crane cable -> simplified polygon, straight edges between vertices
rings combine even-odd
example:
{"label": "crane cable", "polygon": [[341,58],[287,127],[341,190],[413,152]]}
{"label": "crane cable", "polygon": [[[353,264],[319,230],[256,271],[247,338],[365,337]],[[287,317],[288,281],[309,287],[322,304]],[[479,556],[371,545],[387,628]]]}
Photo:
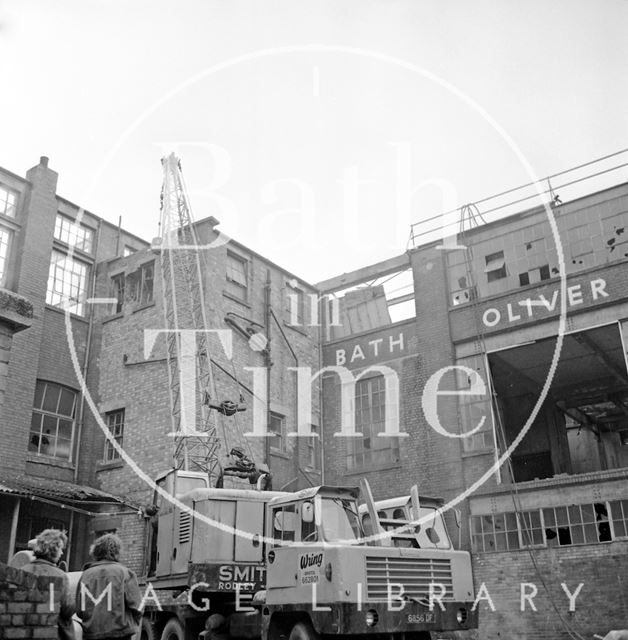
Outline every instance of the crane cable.
{"label": "crane cable", "polygon": [[[464,246],[465,265],[470,293],[471,304],[473,311],[480,351],[483,357],[491,394],[491,407],[497,428],[497,432],[502,441],[501,445],[506,446],[507,441],[504,426],[501,419],[499,408],[496,404],[496,396],[491,372],[487,356],[485,334],[480,316],[479,297],[473,273],[473,251],[471,245],[465,246],[465,230],[463,224],[464,209],[468,207],[474,207],[477,212],[476,205],[466,205],[461,211],[461,224],[460,229],[461,245]],[[579,640],[585,640],[585,637],[572,627],[560,611],[546,583],[532,549],[528,545],[527,549],[536,573],[540,580],[553,608],[561,622],[563,628],[572,639]],[[510,492],[518,521],[524,523],[524,530],[529,542],[531,542],[531,536],[525,524],[517,487],[515,483],[511,457],[508,457],[507,461],[513,482],[511,483]],[[472,214],[469,220],[474,219]],[[498,448],[500,443],[496,442]]]}

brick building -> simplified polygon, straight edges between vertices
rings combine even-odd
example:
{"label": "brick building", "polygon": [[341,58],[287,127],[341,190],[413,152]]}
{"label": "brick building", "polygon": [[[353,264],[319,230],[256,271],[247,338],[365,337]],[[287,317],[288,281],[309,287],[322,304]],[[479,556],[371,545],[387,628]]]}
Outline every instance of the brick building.
{"label": "brick building", "polygon": [[[69,530],[69,568],[77,570],[86,559],[86,548],[96,534],[116,529],[127,543],[126,561],[140,572],[145,561],[143,544],[146,521],[137,509],[152,502],[152,488],[137,476],[104,435],[92,412],[92,405],[125,452],[150,478],[172,466],[172,425],[164,344],[158,340],[150,354],[144,351],[144,330],[164,328],[159,256],[146,242],[65,200],[56,193],[57,176],[44,157],[24,178],[0,169],[0,386],[2,405],[0,424],[4,444],[0,449],[0,547],[6,561],[42,529],[51,525]],[[296,429],[296,389],[289,366],[318,366],[319,326],[309,326],[309,295],[316,291],[299,279],[232,240],[218,249],[204,251],[204,283],[210,328],[232,330],[233,358],[229,359],[218,345],[211,345],[217,398],[244,402],[248,409],[221,425],[222,451],[239,445],[258,462],[266,462],[271,469],[275,488],[320,484],[320,447],[315,439],[298,440],[288,435]],[[272,364],[269,379],[272,438],[245,439],[242,434],[252,430],[254,393],[265,411],[265,385],[254,385],[252,367],[265,371],[264,352],[250,348],[248,330],[263,331],[266,321],[270,326]],[[210,242],[217,222],[210,218],[196,225],[201,242]],[[314,428],[318,427],[318,393],[313,392]]]}
{"label": "brick building", "polygon": [[[367,282],[340,298],[341,330],[328,333],[323,348],[326,363],[347,366],[355,377],[355,430],[363,434],[331,447],[342,421],[341,382],[335,372],[325,374],[323,408],[327,482],[354,483],[354,477],[367,474],[379,498],[390,497],[416,481],[422,493],[439,495],[449,502],[470,488],[474,489],[448,513],[448,526],[463,548],[473,551],[477,589],[483,584],[492,601],[483,598],[480,637],[497,637],[506,629],[520,638],[567,638],[567,627],[587,635],[609,628],[624,628],[628,618],[626,574],[628,551],[628,373],[626,361],[628,318],[628,187],[624,184],[563,203],[555,201],[551,210],[562,246],[566,276],[565,289],[561,291],[559,256],[546,209],[542,206],[468,229],[452,241],[426,242],[397,258],[320,284],[328,293]],[[394,323],[385,314],[393,301],[382,295],[380,282],[411,266],[416,318]],[[383,363],[396,373],[400,390],[398,409],[384,391],[386,372],[372,366]],[[404,437],[376,436],[385,432],[384,417],[397,410]],[[538,593],[526,609],[521,612],[521,589]],[[569,611],[568,592],[574,594],[581,583],[575,611]],[[562,300],[565,308],[562,342],[558,340]]]}

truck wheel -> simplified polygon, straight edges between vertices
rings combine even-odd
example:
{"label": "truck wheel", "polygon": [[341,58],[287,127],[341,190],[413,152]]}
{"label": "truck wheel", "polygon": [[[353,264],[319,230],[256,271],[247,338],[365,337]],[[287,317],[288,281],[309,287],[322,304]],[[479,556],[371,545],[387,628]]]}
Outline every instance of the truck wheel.
{"label": "truck wheel", "polygon": [[299,622],[294,625],[291,631],[289,636],[289,640],[320,640],[319,634],[313,629],[312,625],[308,622]]}
{"label": "truck wheel", "polygon": [[146,617],[142,617],[138,634],[135,636],[137,640],[157,640],[157,635],[155,631],[155,627],[153,622]]}
{"label": "truck wheel", "polygon": [[179,620],[175,618],[171,618],[165,625],[161,635],[161,640],[185,640],[185,635],[184,630]]}

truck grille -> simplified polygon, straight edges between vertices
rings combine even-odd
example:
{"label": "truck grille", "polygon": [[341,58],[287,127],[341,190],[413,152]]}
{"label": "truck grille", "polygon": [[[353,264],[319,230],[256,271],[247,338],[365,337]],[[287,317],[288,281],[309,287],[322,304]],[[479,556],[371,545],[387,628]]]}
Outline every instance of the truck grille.
{"label": "truck grille", "polygon": [[[444,586],[446,595],[442,599],[453,599],[453,585],[450,559],[432,558],[421,558],[366,556],[367,594],[369,600],[374,601],[380,600],[387,601],[389,597],[388,584],[398,585],[402,584],[404,588],[404,595],[416,598],[429,598],[429,583],[438,583]],[[391,588],[391,597],[399,596],[399,587],[395,586]],[[442,587],[435,586],[434,592],[438,597]]]}

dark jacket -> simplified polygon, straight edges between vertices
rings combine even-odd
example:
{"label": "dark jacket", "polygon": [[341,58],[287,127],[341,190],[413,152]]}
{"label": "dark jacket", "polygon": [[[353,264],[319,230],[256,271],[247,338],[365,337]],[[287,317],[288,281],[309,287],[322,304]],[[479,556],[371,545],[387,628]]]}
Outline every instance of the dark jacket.
{"label": "dark jacket", "polygon": [[62,640],[75,640],[75,635],[72,620],[72,616],[74,612],[74,597],[69,591],[69,581],[65,572],[54,564],[46,560],[36,558],[30,562],[21,567],[22,570],[39,576],[59,577],[63,579],[63,586],[60,598],[60,608],[58,618],[58,637]]}
{"label": "dark jacket", "polygon": [[97,640],[105,638],[119,638],[131,636],[138,630],[141,617],[140,607],[142,598],[135,573],[119,562],[109,561],[97,561],[86,566],[77,586],[76,599],[77,614],[83,620],[83,635],[86,640]]}

